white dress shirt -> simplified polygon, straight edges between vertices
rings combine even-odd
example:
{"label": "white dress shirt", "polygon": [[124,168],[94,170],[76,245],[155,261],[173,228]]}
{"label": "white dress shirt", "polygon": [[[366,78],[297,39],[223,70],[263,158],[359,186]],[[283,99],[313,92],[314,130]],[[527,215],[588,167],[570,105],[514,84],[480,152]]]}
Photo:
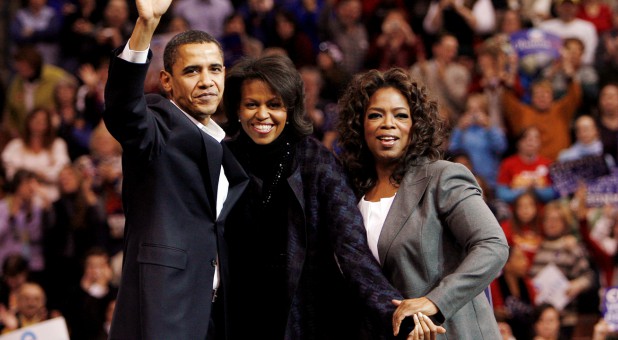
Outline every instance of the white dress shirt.
{"label": "white dress shirt", "polygon": [[363,221],[366,229],[369,248],[376,259],[379,261],[378,246],[378,242],[380,234],[384,225],[385,220],[392,204],[394,200],[395,196],[380,199],[378,202],[373,202],[365,200],[365,196],[363,196],[358,204],[359,209],[363,217]]}

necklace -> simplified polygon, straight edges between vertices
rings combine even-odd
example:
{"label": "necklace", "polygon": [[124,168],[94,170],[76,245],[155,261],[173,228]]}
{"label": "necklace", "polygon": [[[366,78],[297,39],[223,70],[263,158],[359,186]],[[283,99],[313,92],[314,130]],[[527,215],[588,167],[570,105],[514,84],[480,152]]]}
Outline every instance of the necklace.
{"label": "necklace", "polygon": [[290,142],[286,140],[283,154],[272,182],[265,192],[267,193],[263,196],[262,203],[264,207],[268,207],[270,205],[273,193],[273,192],[277,187],[281,178],[284,174],[290,158],[291,154]]}

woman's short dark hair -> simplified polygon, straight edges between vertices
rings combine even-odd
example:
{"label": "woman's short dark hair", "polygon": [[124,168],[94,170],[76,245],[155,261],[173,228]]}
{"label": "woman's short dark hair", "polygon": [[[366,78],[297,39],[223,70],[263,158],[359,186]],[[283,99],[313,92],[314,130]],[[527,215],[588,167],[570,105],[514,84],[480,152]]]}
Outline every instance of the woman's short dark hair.
{"label": "woman's short dark hair", "polygon": [[408,169],[417,163],[420,158],[431,160],[440,159],[442,154],[441,148],[446,132],[445,121],[439,114],[437,103],[429,98],[425,88],[420,86],[403,69],[393,68],[387,71],[370,70],[355,77],[339,101],[340,117],[338,128],[340,136],[339,144],[342,149],[340,156],[349,172],[355,188],[358,194],[362,194],[375,184],[376,178],[373,155],[369,151],[364,136],[364,118],[370,99],[377,90],[384,88],[393,88],[399,91],[407,100],[410,107],[413,124],[408,148],[404,157],[399,160],[398,164],[391,177],[393,183],[399,184]]}
{"label": "woman's short dark hair", "polygon": [[223,49],[219,42],[211,35],[205,32],[197,30],[187,30],[176,35],[166,44],[163,57],[164,68],[166,72],[172,74],[173,66],[178,56],[178,51],[180,47],[189,44],[199,44],[214,43],[218,48],[223,60]]}
{"label": "woman's short dark hair", "polygon": [[312,125],[305,115],[304,100],[304,84],[299,73],[290,59],[286,56],[273,55],[257,58],[247,58],[243,59],[233,66],[226,74],[223,103],[227,119],[227,133],[233,136],[239,131],[238,112],[240,107],[243,83],[247,80],[260,80],[268,84],[272,91],[280,96],[287,111],[287,120],[298,136],[304,136],[312,133]]}

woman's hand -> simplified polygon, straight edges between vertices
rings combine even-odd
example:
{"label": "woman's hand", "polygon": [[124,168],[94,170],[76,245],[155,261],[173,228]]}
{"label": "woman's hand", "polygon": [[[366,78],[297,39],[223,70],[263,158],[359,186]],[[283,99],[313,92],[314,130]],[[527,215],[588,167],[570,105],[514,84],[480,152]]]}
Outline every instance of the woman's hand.
{"label": "woman's hand", "polygon": [[439,326],[436,326],[430,318],[422,313],[419,312],[413,315],[413,318],[415,326],[412,332],[408,335],[407,340],[423,340],[428,339],[435,340],[438,334],[443,334],[447,331],[443,327]]}
{"label": "woman's hand", "polygon": [[[399,329],[403,320],[407,317],[411,317],[417,313],[421,313],[425,315],[434,315],[438,313],[438,309],[432,301],[425,297],[420,298],[406,299],[402,301],[400,300],[392,300],[392,303],[398,307],[394,313],[392,322],[393,324],[393,331],[395,336],[399,334]],[[444,328],[438,327],[442,329],[445,332]]]}

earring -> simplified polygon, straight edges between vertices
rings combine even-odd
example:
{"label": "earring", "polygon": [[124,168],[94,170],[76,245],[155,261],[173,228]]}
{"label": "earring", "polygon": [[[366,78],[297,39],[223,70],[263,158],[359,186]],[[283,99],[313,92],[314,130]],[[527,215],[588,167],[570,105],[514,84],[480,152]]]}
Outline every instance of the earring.
{"label": "earring", "polygon": [[241,121],[240,117],[238,120],[239,124]]}
{"label": "earring", "polygon": [[284,124],[289,125],[289,121],[285,121],[287,122]]}

